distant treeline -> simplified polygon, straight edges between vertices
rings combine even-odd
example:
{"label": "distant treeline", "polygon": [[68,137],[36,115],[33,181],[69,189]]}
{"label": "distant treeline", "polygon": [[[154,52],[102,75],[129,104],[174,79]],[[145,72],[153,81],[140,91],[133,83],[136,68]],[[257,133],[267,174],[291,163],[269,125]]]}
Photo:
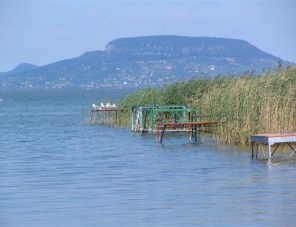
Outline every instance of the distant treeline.
{"label": "distant treeline", "polygon": [[[279,67],[277,71],[273,72],[268,72],[259,76],[249,75],[244,75],[240,77],[217,77],[214,79],[193,79],[189,81],[181,83],[177,83],[158,89],[149,88],[139,91],[128,96],[121,101],[121,106],[125,108],[130,108],[135,105],[148,106],[152,104],[163,105],[185,105],[199,109],[201,114],[213,115],[221,124],[215,128],[216,137],[220,142],[228,144],[248,144],[250,135],[254,133],[263,133],[290,132],[296,130],[296,69],[292,67],[284,68]],[[128,121],[128,116],[121,120],[123,123]]]}

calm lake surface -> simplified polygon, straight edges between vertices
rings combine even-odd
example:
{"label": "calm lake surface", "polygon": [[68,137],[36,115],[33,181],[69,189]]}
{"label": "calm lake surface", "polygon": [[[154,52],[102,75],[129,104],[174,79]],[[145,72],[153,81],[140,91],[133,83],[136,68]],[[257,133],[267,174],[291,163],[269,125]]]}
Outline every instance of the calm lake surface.
{"label": "calm lake surface", "polygon": [[70,226],[191,226],[195,225],[208,226],[296,226],[296,162],[281,162],[269,163],[250,159],[250,148],[225,147],[217,146],[209,136],[203,136],[201,144],[195,145],[189,144],[187,136],[165,137],[164,146],[158,145],[152,135],[135,135],[128,130],[83,124],[83,111],[94,102],[102,100],[107,101],[123,95],[126,91],[115,92],[110,90],[84,91],[28,91],[0,92],[4,100],[0,105],[0,226],[34,226]]}

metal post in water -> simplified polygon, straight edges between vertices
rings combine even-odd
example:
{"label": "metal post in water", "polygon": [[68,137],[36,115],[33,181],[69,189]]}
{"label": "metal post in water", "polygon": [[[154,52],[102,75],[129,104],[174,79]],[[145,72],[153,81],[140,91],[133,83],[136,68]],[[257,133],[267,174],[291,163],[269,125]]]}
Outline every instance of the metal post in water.
{"label": "metal post in water", "polygon": [[139,128],[141,130],[143,130],[143,109],[141,109],[139,116],[139,123],[140,121]]}
{"label": "metal post in water", "polygon": [[93,111],[91,111],[91,118],[90,123],[93,124]]}
{"label": "metal post in water", "polygon": [[164,123],[163,128],[161,135],[160,142],[161,144],[162,142],[166,128],[166,124],[165,125]]}
{"label": "metal post in water", "polygon": [[132,108],[131,115],[131,130],[134,131],[134,108]]}
{"label": "metal post in water", "polygon": [[268,159],[271,159],[271,146],[268,142]]}
{"label": "metal post in water", "polygon": [[198,126],[194,125],[194,132],[195,130],[194,135],[195,143],[197,143],[197,127]]}
{"label": "metal post in water", "polygon": [[116,109],[115,112],[116,117],[114,118],[116,118],[116,122],[115,122],[117,127],[118,123],[118,111]]}
{"label": "metal post in water", "polygon": [[186,120],[186,110],[185,112],[186,108],[184,105],[182,115],[183,120],[182,118],[183,122],[187,121]]}

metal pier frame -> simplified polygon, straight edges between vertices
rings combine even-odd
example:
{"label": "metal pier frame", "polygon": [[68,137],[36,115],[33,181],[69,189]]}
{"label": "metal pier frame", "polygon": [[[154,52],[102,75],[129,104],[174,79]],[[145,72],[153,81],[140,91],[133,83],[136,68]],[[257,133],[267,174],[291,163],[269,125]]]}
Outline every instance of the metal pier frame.
{"label": "metal pier frame", "polygon": [[149,131],[151,132],[155,131],[159,122],[164,123],[170,121],[175,122],[185,122],[192,121],[192,117],[196,115],[198,111],[196,108],[189,108],[185,106],[172,105],[166,106],[162,106],[153,105],[149,106],[133,106],[131,113],[131,131],[138,132],[145,132]]}
{"label": "metal pier frame", "polygon": [[118,116],[120,112],[124,112],[129,110],[125,109],[113,108],[102,108],[98,109],[94,108],[92,109],[91,110],[91,124],[94,124],[95,122],[95,117],[100,113],[115,113],[115,123],[117,126],[118,120]]}

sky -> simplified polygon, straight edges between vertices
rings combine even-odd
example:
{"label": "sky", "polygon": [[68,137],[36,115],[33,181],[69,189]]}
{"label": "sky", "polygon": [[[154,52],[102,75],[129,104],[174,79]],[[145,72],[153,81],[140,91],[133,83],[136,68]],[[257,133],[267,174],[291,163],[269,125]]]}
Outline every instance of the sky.
{"label": "sky", "polygon": [[24,62],[40,65],[48,64],[60,60],[76,57],[88,51],[103,50],[108,43],[116,38],[156,35],[204,36],[243,39],[265,51],[288,61],[296,62],[296,0],[292,1],[254,1],[221,1],[172,1],[145,1],[139,0],[133,1],[8,1],[0,0],[0,72],[7,71]]}

